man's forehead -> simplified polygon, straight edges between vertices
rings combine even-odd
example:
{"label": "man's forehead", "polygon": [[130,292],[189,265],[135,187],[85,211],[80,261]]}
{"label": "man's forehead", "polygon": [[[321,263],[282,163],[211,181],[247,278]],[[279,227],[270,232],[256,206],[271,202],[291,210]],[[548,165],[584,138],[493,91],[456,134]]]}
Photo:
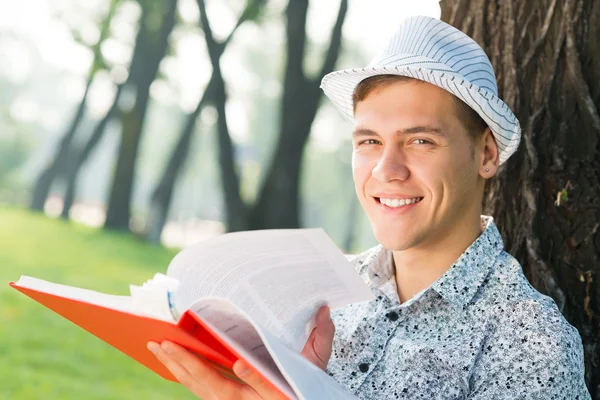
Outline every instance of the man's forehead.
{"label": "man's forehead", "polygon": [[441,125],[442,120],[446,118],[448,114],[455,114],[457,98],[450,93],[434,85],[419,81],[418,85],[404,82],[394,83],[374,88],[362,99],[355,103],[353,116],[356,123],[360,125],[360,120],[367,119],[392,119],[399,118],[406,119],[406,125]]}

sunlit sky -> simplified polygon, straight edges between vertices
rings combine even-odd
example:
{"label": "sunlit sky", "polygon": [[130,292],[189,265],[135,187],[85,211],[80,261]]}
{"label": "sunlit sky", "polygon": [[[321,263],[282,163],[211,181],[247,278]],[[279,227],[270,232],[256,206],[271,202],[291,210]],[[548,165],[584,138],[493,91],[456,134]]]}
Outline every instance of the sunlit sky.
{"label": "sunlit sky", "polygon": [[[33,78],[41,67],[57,69],[66,72],[67,78],[61,83],[57,99],[76,104],[83,93],[85,78],[92,59],[89,49],[73,40],[71,29],[76,28],[85,43],[94,43],[100,34],[94,19],[104,11],[109,0],[20,0],[4,3],[0,8],[0,75],[16,84],[25,84]],[[210,75],[210,64],[204,49],[204,40],[198,31],[188,30],[173,34],[175,49],[174,56],[164,59],[160,70],[169,80],[155,82],[151,88],[152,97],[159,101],[178,105],[184,111],[192,111]],[[368,58],[372,57],[403,18],[412,15],[427,15],[439,18],[440,10],[436,0],[350,0],[348,15],[344,27],[344,39],[359,44]],[[93,116],[100,117],[111,103],[114,90],[113,80],[123,79],[127,66],[135,34],[135,21],[139,14],[138,6],[131,1],[128,7],[122,7],[111,24],[111,32],[116,39],[107,39],[102,48],[103,57],[114,67],[110,74],[97,76],[89,99],[88,112]],[[223,58],[221,65],[228,83],[238,91],[251,91],[260,88],[271,87],[274,95],[278,95],[280,77],[274,77],[272,82],[258,82],[252,72],[240,67],[241,62],[239,48],[257,43],[265,29],[274,33],[270,36],[285,39],[280,25],[266,21],[263,32],[249,24],[243,26]],[[64,121],[64,116],[52,109],[53,104],[43,104],[35,97],[36,89],[31,87],[13,101],[9,112],[17,120],[37,123],[49,130],[58,130]],[[308,18],[308,34],[313,42],[327,42],[339,5],[338,1],[311,0]],[[240,7],[245,2],[207,0],[208,12],[216,37],[226,37],[237,18],[238,10],[231,11],[232,5]],[[243,107],[233,95],[227,110],[237,115],[231,122],[231,129],[234,139],[242,140],[247,133],[247,117]],[[195,0],[179,0],[179,10],[183,20],[191,26],[198,20],[198,11]],[[275,8],[283,9],[285,2],[281,0],[270,0]],[[40,67],[36,52],[44,65]],[[340,65],[341,69],[357,65]],[[325,125],[323,121],[317,121],[317,125]]]}

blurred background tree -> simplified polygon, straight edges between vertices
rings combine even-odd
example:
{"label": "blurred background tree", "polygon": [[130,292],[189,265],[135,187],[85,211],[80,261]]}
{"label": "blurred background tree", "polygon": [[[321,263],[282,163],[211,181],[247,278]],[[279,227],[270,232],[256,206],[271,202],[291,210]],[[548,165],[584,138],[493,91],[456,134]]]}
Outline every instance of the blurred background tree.
{"label": "blurred background tree", "polygon": [[[159,182],[153,192],[145,229],[146,238],[154,243],[159,243],[162,232],[166,222],[172,200],[175,184],[189,154],[190,145],[198,116],[210,102],[214,102],[214,98],[218,81],[220,87],[224,86],[219,64],[222,55],[239,27],[247,21],[257,21],[264,6],[265,0],[249,0],[236,24],[225,40],[217,43],[212,35],[204,1],[198,0],[198,4],[201,11],[200,23],[209,34],[205,34],[207,46],[212,46],[212,50],[209,54],[212,64],[218,66],[213,71],[205,90],[193,111],[187,115],[177,143],[173,150]],[[221,102],[225,102],[222,97]]]}
{"label": "blurred background tree", "polygon": [[347,0],[341,0],[337,16],[325,55],[317,74],[313,76],[307,76],[304,65],[306,50],[306,19],[308,8],[308,0],[290,0],[286,13],[287,25],[287,63],[283,86],[280,132],[272,163],[268,170],[265,181],[255,206],[250,211],[248,227],[252,229],[269,228],[294,228],[299,226],[299,186],[302,156],[306,145],[322,94],[319,86],[323,76],[333,70],[340,52],[342,30],[348,7]]}
{"label": "blurred background tree", "polygon": [[[167,243],[187,226],[217,220],[223,225],[212,224],[211,234],[229,230],[308,226],[324,226],[343,246],[366,247],[375,241],[370,232],[363,230],[352,244],[354,221],[364,218],[347,196],[353,197],[351,178],[346,172],[350,153],[347,135],[333,127],[343,122],[330,104],[321,105],[320,79],[342,57],[345,63],[358,63],[368,45],[354,41],[361,33],[351,32],[350,39],[342,40],[349,7],[348,0],[326,6],[310,5],[308,0],[254,0],[229,2],[120,0],[73,7],[68,0],[62,0],[49,9],[53,23],[67,30],[80,56],[79,72],[86,62],[85,75],[76,78],[58,69],[43,77],[47,93],[33,101],[27,87],[35,87],[32,81],[5,92],[4,110],[8,116],[17,115],[12,126],[31,132],[18,138],[20,153],[5,143],[17,136],[3,138],[3,150],[12,153],[3,165],[10,166],[13,183],[20,183],[18,192],[3,179],[2,202],[21,203],[28,196],[31,209],[114,230],[135,231],[154,243]],[[182,68],[182,47],[188,55],[194,42],[198,69],[193,92],[176,70]],[[68,89],[73,107],[48,93]],[[237,40],[236,31],[246,29],[259,41]],[[33,56],[42,67],[41,57],[54,57],[50,53]],[[44,108],[44,125],[35,111]],[[12,42],[26,43],[26,33]],[[334,185],[321,179],[324,175],[338,183]],[[248,77],[240,89],[239,75]],[[30,40],[27,45],[35,49],[36,40]],[[232,57],[242,64],[234,67]],[[323,202],[323,192],[330,201]]]}
{"label": "blurred background tree", "polygon": [[[100,33],[97,42],[90,47],[93,57],[86,80],[85,88],[82,97],[73,117],[66,131],[61,139],[55,154],[48,165],[44,167],[36,181],[32,194],[31,207],[34,210],[43,211],[45,203],[48,197],[54,179],[60,176],[64,176],[67,164],[67,159],[71,154],[71,148],[73,137],[77,132],[83,117],[87,103],[88,95],[94,78],[99,71],[108,69],[101,54],[101,46],[108,37],[110,25],[118,4],[118,0],[111,0],[106,15],[100,24]],[[84,40],[80,36],[76,29],[72,33],[74,41],[85,45]]]}
{"label": "blurred background tree", "polygon": [[129,230],[131,199],[139,144],[142,136],[150,95],[150,86],[156,78],[160,62],[166,54],[169,43],[169,37],[175,25],[177,0],[138,0],[141,8],[141,14],[136,41],[129,72],[129,78],[124,87],[124,91],[129,91],[134,99],[131,107],[121,113],[122,133],[117,162],[107,208],[105,228],[121,230]]}

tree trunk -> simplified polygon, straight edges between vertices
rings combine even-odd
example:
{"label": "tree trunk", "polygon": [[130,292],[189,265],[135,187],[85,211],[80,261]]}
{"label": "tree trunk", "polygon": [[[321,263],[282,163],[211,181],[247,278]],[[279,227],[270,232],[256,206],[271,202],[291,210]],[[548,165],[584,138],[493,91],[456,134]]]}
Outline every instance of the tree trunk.
{"label": "tree trunk", "polygon": [[[166,223],[176,181],[179,174],[186,161],[196,122],[198,116],[206,104],[213,102],[216,89],[216,80],[223,78],[213,73],[205,90],[195,110],[187,116],[186,123],[181,133],[180,138],[171,156],[160,181],[153,193],[146,227],[146,239],[154,243],[159,243],[163,228]],[[263,0],[255,0],[248,3],[228,37],[221,43],[217,43],[212,36],[204,3],[198,3],[201,13],[200,21],[202,26],[207,25],[207,45],[211,45],[210,57],[215,59],[217,65],[228,44],[229,44],[238,28],[246,21],[254,19],[258,14],[264,2]]]}
{"label": "tree trunk", "polygon": [[308,7],[308,0],[290,0],[287,10],[287,34],[288,48],[282,107],[282,118],[279,139],[274,160],[271,165],[257,202],[251,211],[249,226],[253,229],[278,228],[297,228],[299,224],[299,187],[302,157],[304,149],[309,137],[311,127],[317,112],[322,93],[320,89],[320,79],[333,69],[338,58],[341,46],[342,29],[348,6],[347,0],[341,0],[337,19],[332,31],[329,48],[319,74],[314,78],[308,78],[305,74],[303,67],[306,37],[306,18]]}
{"label": "tree trunk", "polygon": [[160,243],[161,234],[164,226],[166,223],[175,184],[178,176],[187,159],[189,149],[196,124],[197,117],[208,101],[214,91],[214,79],[212,76],[206,89],[195,110],[187,116],[185,125],[182,130],[179,141],[178,141],[161,178],[160,182],[155,189],[152,196],[146,231],[146,239],[154,243]]}
{"label": "tree trunk", "polygon": [[43,211],[45,203],[49,195],[52,184],[57,175],[61,174],[64,170],[70,151],[72,140],[83,117],[87,101],[89,90],[95,73],[90,72],[87,81],[84,93],[79,105],[67,130],[63,136],[54,157],[50,162],[43,170],[39,176],[34,187],[31,205],[31,210]]}
{"label": "tree trunk", "polygon": [[[175,23],[176,6],[177,0],[165,0],[159,3],[148,0],[144,0],[142,6],[153,9],[145,19],[143,14],[138,34],[142,64],[131,66],[131,72],[138,78],[133,83],[136,96],[133,108],[122,116],[122,129],[121,142],[106,215],[105,228],[125,231],[129,230],[130,209],[136,160],[148,103],[150,86],[155,78],[160,63],[166,52],[168,45],[168,39]],[[155,31],[153,25],[160,13],[161,26]]]}
{"label": "tree trunk", "polygon": [[319,87],[322,76],[332,70],[338,57],[341,45],[341,32],[348,5],[347,0],[341,0],[338,16],[332,32],[330,44],[320,73],[313,79],[307,78],[303,69],[304,51],[306,39],[306,17],[308,6],[308,0],[289,0],[287,14],[287,22],[288,54],[282,106],[283,112],[278,148],[257,203],[250,212],[241,199],[239,191],[239,179],[235,165],[233,146],[228,130],[225,112],[226,93],[220,70],[218,60],[215,56],[218,45],[213,38],[206,14],[203,0],[197,0],[214,73],[220,78],[214,100],[219,116],[218,122],[219,150],[222,178],[227,214],[227,230],[231,231],[249,229],[276,228],[290,228],[299,226],[299,186],[302,155],[317,110],[321,92]]}
{"label": "tree trunk", "polygon": [[507,250],[519,260],[528,278],[535,287],[553,297],[568,321],[577,327],[584,343],[587,384],[594,399],[600,399],[600,187],[600,0],[527,0],[442,0],[442,19],[471,35],[487,52],[496,70],[500,95],[516,114],[522,124],[523,136],[520,148],[490,182],[486,190],[484,213],[494,216],[505,240]]}
{"label": "tree trunk", "polygon": [[237,231],[247,229],[247,209],[241,197],[239,187],[239,177],[235,162],[233,144],[229,132],[225,107],[227,98],[225,85],[220,66],[220,58],[222,54],[223,48],[214,38],[207,14],[204,0],[197,0],[200,13],[200,21],[202,26],[213,71],[213,76],[215,85],[212,99],[218,114],[217,126],[220,170],[226,209],[226,226],[228,231]]}
{"label": "tree trunk", "polygon": [[53,160],[44,169],[40,175],[35,185],[31,205],[31,209],[43,211],[44,205],[49,194],[54,179],[59,175],[64,173],[67,166],[67,158],[70,153],[72,139],[76,133],[84,114],[90,87],[93,81],[95,74],[101,69],[105,69],[103,58],[101,52],[101,46],[108,36],[111,21],[116,11],[119,0],[111,0],[107,14],[100,27],[100,33],[98,41],[92,48],[93,56],[93,60],[88,73],[87,81],[83,96],[70,124],[61,141]]}
{"label": "tree trunk", "polygon": [[146,47],[147,35],[144,26],[144,22],[149,16],[149,12],[148,7],[142,7],[142,14],[140,18],[140,23],[130,64],[129,73],[126,82],[122,83],[117,86],[117,91],[109,110],[101,121],[97,124],[81,152],[76,156],[72,165],[68,165],[67,178],[66,176],[67,187],[63,202],[62,218],[68,219],[71,208],[75,199],[77,179],[80,170],[95,147],[100,141],[104,135],[106,127],[111,120],[117,116],[122,117],[122,114],[119,109],[119,104],[124,87],[136,87],[145,73],[144,69],[146,53]]}
{"label": "tree trunk", "polygon": [[116,93],[112,104],[106,114],[96,126],[88,140],[83,148],[74,158],[73,164],[69,165],[66,174],[66,189],[63,201],[63,206],[61,218],[68,219],[71,208],[75,199],[78,175],[82,167],[87,160],[92,151],[100,141],[104,134],[106,126],[111,119],[117,114],[118,108],[118,102],[123,89],[123,83],[117,87]]}
{"label": "tree trunk", "polygon": [[223,187],[226,210],[226,225],[228,231],[238,231],[247,229],[247,208],[242,199],[240,192],[239,175],[234,157],[234,146],[229,133],[225,110],[226,98],[225,85],[219,68],[214,72],[217,77],[217,84],[214,99],[214,103],[218,114],[217,125],[219,156],[219,160],[221,176]]}
{"label": "tree trunk", "polygon": [[204,93],[195,110],[187,116],[185,125],[182,130],[180,137],[173,151],[159,183],[156,187],[152,195],[149,214],[147,218],[145,238],[152,243],[160,243],[161,236],[163,228],[166,223],[175,184],[182,167],[185,164],[195,127],[197,118],[206,103],[214,85],[211,79]]}

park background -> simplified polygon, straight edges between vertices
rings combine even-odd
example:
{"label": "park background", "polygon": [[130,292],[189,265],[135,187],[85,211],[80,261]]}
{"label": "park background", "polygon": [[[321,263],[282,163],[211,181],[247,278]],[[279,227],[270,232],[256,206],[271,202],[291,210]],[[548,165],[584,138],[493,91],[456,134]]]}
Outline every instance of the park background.
{"label": "park background", "polygon": [[178,249],[226,231],[269,228],[322,227],[344,252],[360,252],[376,243],[354,194],[350,166],[350,126],[318,89],[321,77],[330,70],[366,65],[403,18],[412,15],[427,15],[445,20],[469,33],[484,47],[496,69],[501,97],[514,109],[524,128],[524,143],[487,189],[485,213],[494,215],[510,252],[520,260],[531,283],[554,298],[567,319],[579,329],[586,351],[586,378],[594,399],[600,398],[600,286],[598,282],[600,243],[600,154],[600,47],[600,6],[598,1],[441,1],[377,0],[89,0],[25,0],[0,5],[0,311],[0,399],[146,399],[193,398],[180,386],[163,380],[109,346],[9,288],[7,283],[25,275],[116,294],[127,294],[129,284],[141,282],[164,270]]}

